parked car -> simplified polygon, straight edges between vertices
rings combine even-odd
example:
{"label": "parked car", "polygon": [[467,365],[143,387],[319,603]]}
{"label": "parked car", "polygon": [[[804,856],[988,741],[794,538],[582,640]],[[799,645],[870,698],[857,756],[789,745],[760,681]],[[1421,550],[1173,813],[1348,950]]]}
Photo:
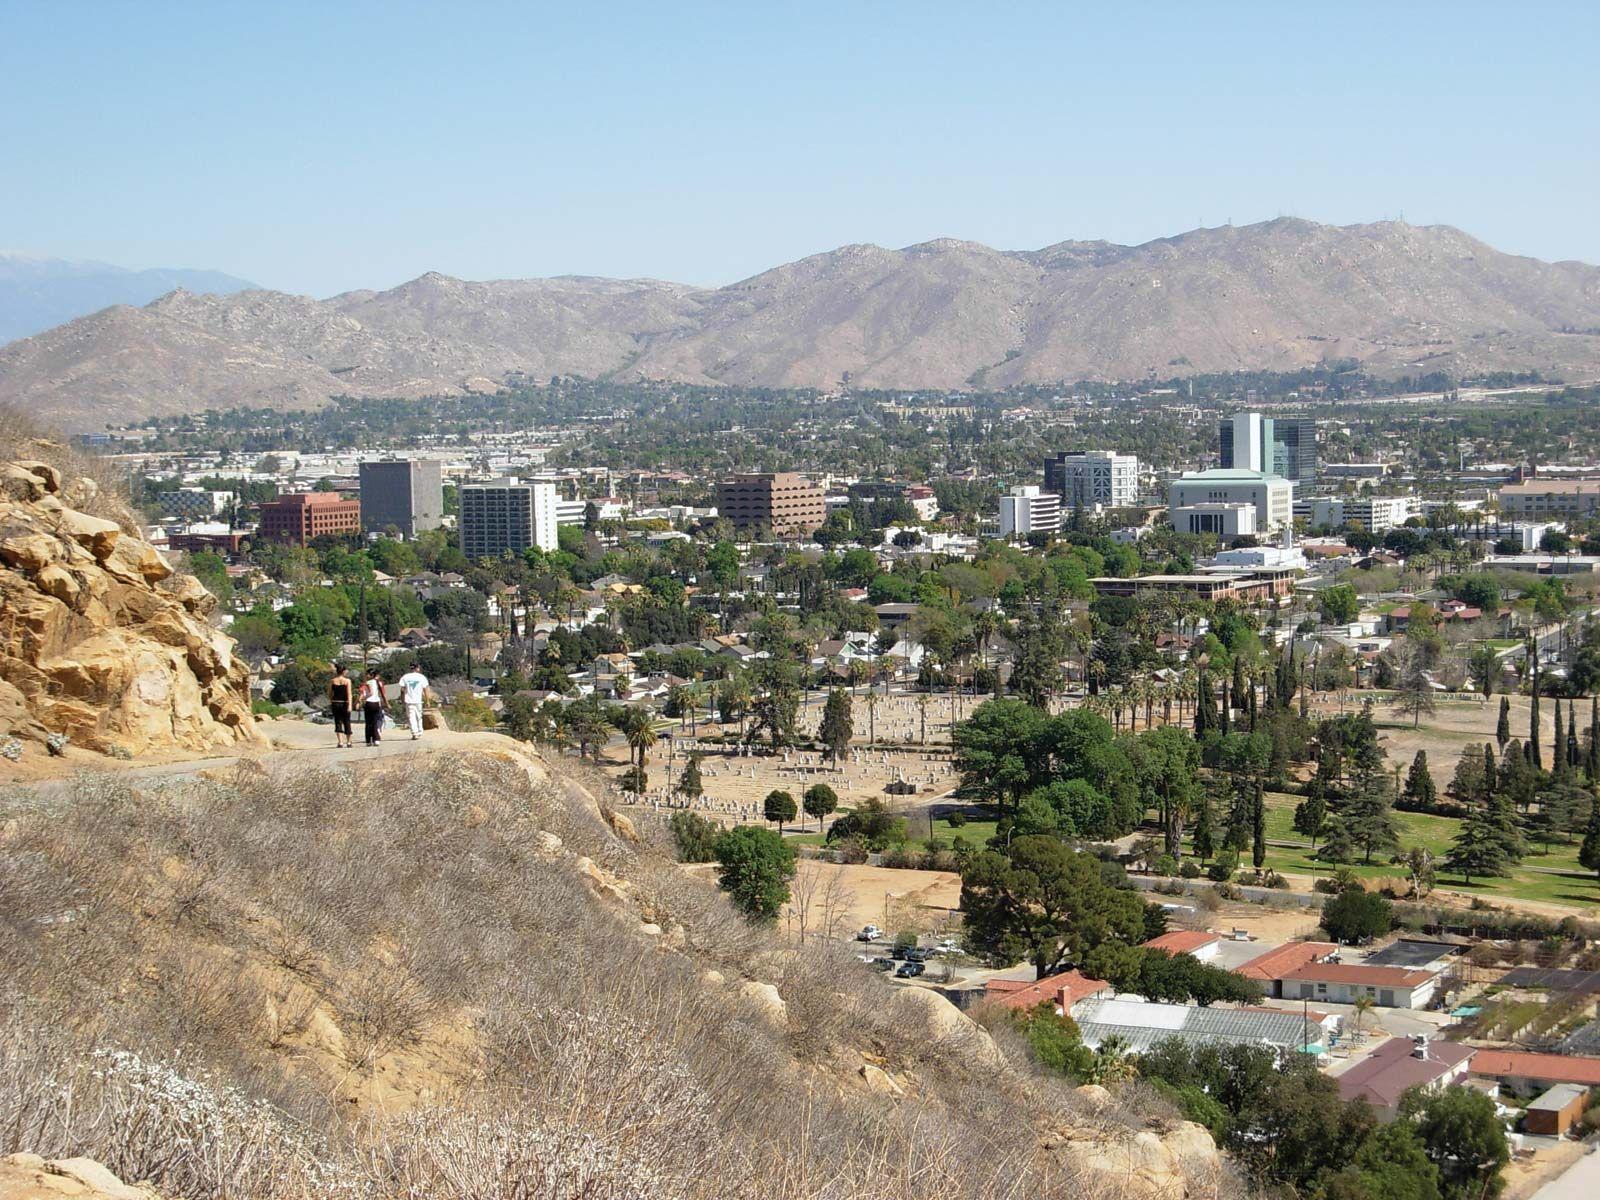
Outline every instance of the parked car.
{"label": "parked car", "polygon": [[919,961],[905,961],[895,972],[896,977],[903,978],[913,978],[924,974],[926,969],[923,963]]}
{"label": "parked car", "polygon": [[907,948],[899,945],[894,945],[889,952],[891,957],[896,960],[903,960],[907,958]]}
{"label": "parked car", "polygon": [[908,947],[904,953],[904,957],[907,962],[921,964],[926,962],[929,956],[929,952],[917,947]]}
{"label": "parked car", "polygon": [[869,924],[861,929],[856,936],[857,941],[869,942],[881,939],[883,935],[883,931],[875,925]]}
{"label": "parked car", "polygon": [[895,967],[895,962],[892,958],[886,957],[878,957],[871,960],[875,969],[886,971]]}
{"label": "parked car", "polygon": [[939,954],[958,954],[963,953],[963,949],[960,943],[953,939],[949,938],[945,938],[938,943],[936,949]]}

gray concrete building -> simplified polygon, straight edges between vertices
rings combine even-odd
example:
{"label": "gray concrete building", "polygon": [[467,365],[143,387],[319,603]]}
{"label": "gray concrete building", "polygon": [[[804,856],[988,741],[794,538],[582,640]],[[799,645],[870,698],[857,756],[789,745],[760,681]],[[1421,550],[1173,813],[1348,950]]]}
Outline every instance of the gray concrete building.
{"label": "gray concrete building", "polygon": [[381,532],[393,528],[409,539],[419,532],[439,528],[443,515],[443,488],[441,463],[436,459],[387,459],[361,462],[360,467],[360,491],[364,529],[369,532]]}

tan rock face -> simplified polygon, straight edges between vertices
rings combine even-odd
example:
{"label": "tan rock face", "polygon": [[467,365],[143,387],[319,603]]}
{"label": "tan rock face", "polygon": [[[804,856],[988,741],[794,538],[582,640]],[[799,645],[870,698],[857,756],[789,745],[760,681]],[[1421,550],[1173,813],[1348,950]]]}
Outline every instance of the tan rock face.
{"label": "tan rock face", "polygon": [[193,577],[178,576],[156,550],[111,522],[66,506],[62,495],[91,495],[90,487],[64,483],[54,468],[39,462],[0,465],[0,733],[40,741],[51,732],[67,734],[75,745],[101,752],[215,751],[258,739],[250,709],[247,666],[235,655],[232,641],[205,622],[216,602]]}
{"label": "tan rock face", "polygon": [[0,1159],[0,1197],[4,1200],[58,1200],[75,1197],[85,1200],[159,1200],[153,1189],[125,1184],[103,1165],[86,1158],[47,1160],[33,1154],[15,1154]]}

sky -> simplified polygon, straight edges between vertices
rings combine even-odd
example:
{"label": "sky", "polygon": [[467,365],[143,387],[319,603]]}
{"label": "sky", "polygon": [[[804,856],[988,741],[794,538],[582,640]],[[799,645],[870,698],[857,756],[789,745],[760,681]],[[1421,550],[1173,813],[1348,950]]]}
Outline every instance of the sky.
{"label": "sky", "polygon": [[431,269],[468,279],[587,274],[721,284],[849,242],[902,246],[945,235],[1018,250],[1076,238],[1138,243],[1193,228],[1292,215],[1335,224],[1390,219],[1455,225],[1507,252],[1600,262],[1600,3],[1455,1],[1008,3],[692,3],[229,3],[0,0],[0,248],[141,267],[209,267],[312,296],[396,285]]}

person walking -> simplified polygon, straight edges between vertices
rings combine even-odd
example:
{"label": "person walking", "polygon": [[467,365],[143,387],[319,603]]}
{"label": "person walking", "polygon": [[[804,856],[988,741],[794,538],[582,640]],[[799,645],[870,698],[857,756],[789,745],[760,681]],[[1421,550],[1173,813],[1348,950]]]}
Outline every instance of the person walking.
{"label": "person walking", "polygon": [[364,720],[366,746],[376,746],[381,740],[381,726],[384,710],[384,697],[383,684],[377,673],[368,671],[364,676],[361,688],[361,696]]}
{"label": "person walking", "polygon": [[334,675],[328,686],[328,695],[336,736],[336,747],[353,747],[351,719],[355,698],[355,686],[342,663],[336,662],[334,666]]}
{"label": "person walking", "polygon": [[419,664],[412,662],[407,671],[398,681],[404,704],[409,728],[413,740],[420,739],[423,728],[422,720],[424,700],[429,689],[429,682],[426,676],[420,672]]}

